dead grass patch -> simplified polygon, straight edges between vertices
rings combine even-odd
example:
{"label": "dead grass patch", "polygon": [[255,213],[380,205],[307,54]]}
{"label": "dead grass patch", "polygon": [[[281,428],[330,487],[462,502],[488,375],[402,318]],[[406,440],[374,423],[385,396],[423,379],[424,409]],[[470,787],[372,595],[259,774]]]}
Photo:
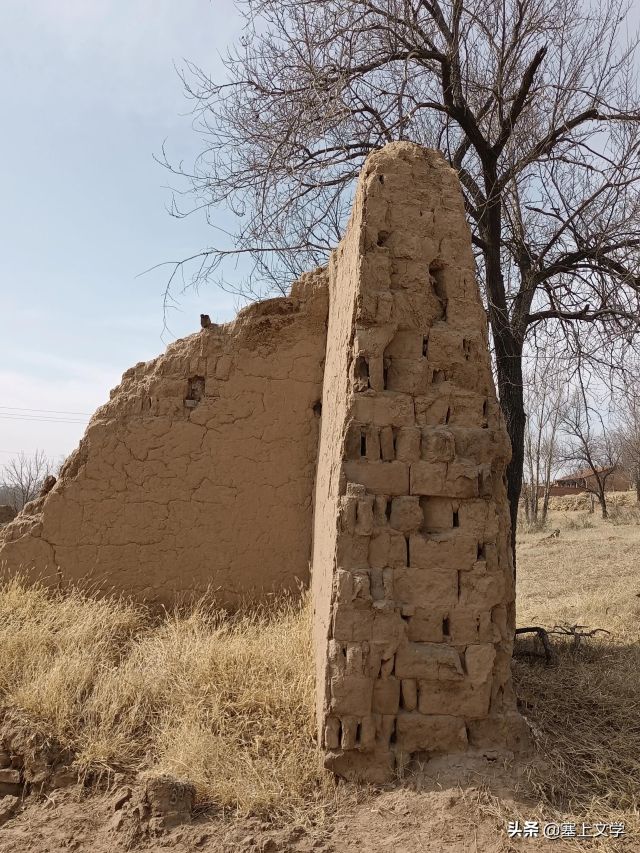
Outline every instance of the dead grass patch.
{"label": "dead grass patch", "polygon": [[[0,704],[29,730],[54,738],[73,752],[82,771],[166,772],[195,784],[200,802],[237,815],[253,814],[277,820],[311,822],[335,809],[338,789],[321,770],[315,743],[313,666],[309,608],[284,599],[269,610],[248,612],[230,619],[204,601],[187,611],[154,619],[144,609],[122,600],[95,600],[75,590],[60,595],[13,581],[0,585]],[[513,817],[626,823],[628,833],[639,833],[640,723],[640,596],[637,557],[640,546],[640,530],[636,525],[612,527],[596,517],[593,527],[568,528],[563,514],[553,512],[549,524],[562,530],[558,540],[541,541],[540,534],[523,534],[519,542],[518,625],[581,624],[610,631],[584,642],[578,651],[556,636],[557,663],[552,668],[531,660],[516,660],[513,673],[522,707],[535,729],[539,754],[515,800],[485,796],[484,809],[499,817],[502,826]],[[599,851],[621,849],[614,840],[593,846]]]}
{"label": "dead grass patch", "polygon": [[[637,568],[640,534],[634,526],[613,531],[604,520],[592,516],[594,528],[568,525],[560,513],[551,522],[561,528],[561,535],[552,548],[543,548],[532,539],[520,545],[518,567],[518,624],[534,624],[549,628],[562,623],[584,625],[609,631],[584,641],[577,650],[570,641],[552,636],[557,659],[550,668],[540,661],[516,658],[514,662],[514,681],[522,709],[535,728],[540,761],[532,767],[528,778],[548,821],[550,809],[586,822],[625,822],[628,834],[640,834],[640,625],[640,579]],[[600,849],[616,849],[617,841],[602,842]]]}
{"label": "dead grass patch", "polygon": [[258,609],[230,619],[202,602],[186,612],[154,621],[144,609],[118,599],[94,600],[75,590],[61,595],[11,580],[0,587],[0,705],[27,728],[73,751],[80,772],[111,770],[166,772],[195,784],[200,803],[243,814],[253,813],[271,817],[298,812],[314,817],[331,799],[333,786],[321,769],[315,744],[313,672],[308,608],[285,598],[267,611]]}

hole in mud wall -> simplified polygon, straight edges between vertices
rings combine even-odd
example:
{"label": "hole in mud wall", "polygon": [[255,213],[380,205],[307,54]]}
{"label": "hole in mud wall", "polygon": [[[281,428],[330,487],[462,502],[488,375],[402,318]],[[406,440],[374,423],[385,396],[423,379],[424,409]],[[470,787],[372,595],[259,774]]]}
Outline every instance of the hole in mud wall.
{"label": "hole in mud wall", "polygon": [[482,424],[482,428],[488,428],[488,422],[487,418],[488,414],[488,401],[485,399],[483,403],[482,412],[483,423]]}
{"label": "hole in mud wall", "polygon": [[447,376],[445,370],[437,370],[433,372],[432,380],[432,384],[441,384],[447,380]]}
{"label": "hole in mud wall", "polygon": [[406,542],[406,566],[409,567],[410,565],[410,540],[408,535],[405,540]]}
{"label": "hole in mud wall", "polygon": [[422,354],[425,359],[428,355],[428,343],[429,339],[428,335],[427,335],[423,337],[422,348]]}
{"label": "hole in mud wall", "polygon": [[389,237],[389,232],[385,231],[381,231],[378,233],[377,244],[380,248],[381,247],[385,246],[387,241]]}
{"label": "hole in mud wall", "polygon": [[367,453],[367,442],[366,431],[362,431],[360,437],[360,456],[365,457]]}
{"label": "hole in mud wall", "polygon": [[390,522],[392,507],[392,499],[388,498],[386,502],[385,514],[388,522]]}
{"label": "hole in mud wall", "polygon": [[369,363],[367,357],[360,355],[356,359],[354,371],[355,389],[357,391],[363,391],[369,389]]}
{"label": "hole in mud wall", "polygon": [[386,356],[383,360],[383,388],[387,390],[388,384],[389,372],[391,365],[391,359]]}
{"label": "hole in mud wall", "polygon": [[444,424],[449,424],[451,415],[451,409],[452,408],[448,407],[446,412]]}
{"label": "hole in mud wall", "polygon": [[391,746],[395,745],[397,740],[396,727],[396,723],[395,718],[393,722],[393,727],[390,733],[389,740],[389,745]]}
{"label": "hole in mud wall", "polygon": [[453,509],[453,520],[452,527],[454,528],[458,528],[459,526],[459,513],[457,509]]}
{"label": "hole in mud wall", "polygon": [[448,301],[444,279],[444,269],[441,262],[436,260],[430,264],[429,269],[430,280],[434,293],[440,304],[440,316],[436,319],[447,320],[447,307]]}
{"label": "hole in mud wall", "polygon": [[313,405],[312,409],[315,416],[319,418],[322,414],[322,402],[318,399]]}
{"label": "hole in mud wall", "polygon": [[450,622],[448,617],[444,617],[442,623],[442,632],[444,637],[449,637],[450,635]]}
{"label": "hole in mud wall", "polygon": [[477,559],[480,560],[484,560],[486,556],[486,553],[485,544],[479,542],[477,548]]}
{"label": "hole in mud wall", "polygon": [[186,399],[187,402],[197,403],[201,401],[205,394],[205,378],[201,376],[195,376],[188,379],[188,389]]}
{"label": "hole in mud wall", "polygon": [[378,179],[381,184],[384,184],[384,175],[380,174],[382,175],[379,175]]}

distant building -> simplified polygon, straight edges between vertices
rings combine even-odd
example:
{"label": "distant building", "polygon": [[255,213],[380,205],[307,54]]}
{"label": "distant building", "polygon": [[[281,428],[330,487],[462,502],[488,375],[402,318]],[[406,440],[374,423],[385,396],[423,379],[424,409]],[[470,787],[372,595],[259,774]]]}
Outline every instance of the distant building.
{"label": "distant building", "polygon": [[[555,480],[551,485],[550,494],[557,496],[597,491],[597,485],[595,475],[589,467],[565,475]],[[605,487],[606,492],[628,491],[633,485],[629,476],[622,468],[616,466],[613,470],[605,468],[597,469],[599,474],[606,474]]]}

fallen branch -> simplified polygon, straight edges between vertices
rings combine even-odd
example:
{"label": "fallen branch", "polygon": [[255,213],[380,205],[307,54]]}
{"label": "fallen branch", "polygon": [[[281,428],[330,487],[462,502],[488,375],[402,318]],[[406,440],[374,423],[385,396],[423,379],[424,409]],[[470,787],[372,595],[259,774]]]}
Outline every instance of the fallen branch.
{"label": "fallen branch", "polygon": [[550,665],[553,661],[554,656],[549,638],[548,633],[544,628],[537,626],[518,628],[515,631],[516,636],[531,633],[535,633],[540,641],[543,647],[546,665]]}
{"label": "fallen branch", "polygon": [[592,637],[599,633],[611,634],[607,629],[597,628],[589,630],[587,626],[575,624],[571,625],[555,625],[553,629],[548,632],[550,634],[558,634],[564,636],[569,636],[573,638],[573,649],[579,648],[582,639]]}

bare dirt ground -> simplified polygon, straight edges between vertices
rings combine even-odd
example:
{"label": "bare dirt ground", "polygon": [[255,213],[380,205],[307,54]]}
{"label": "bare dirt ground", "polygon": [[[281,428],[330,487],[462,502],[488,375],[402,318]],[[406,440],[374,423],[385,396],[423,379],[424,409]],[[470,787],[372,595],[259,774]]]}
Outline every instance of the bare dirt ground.
{"label": "bare dirt ground", "polygon": [[[168,830],[139,822],[136,806],[142,790],[134,780],[129,801],[122,808],[116,790],[122,779],[108,791],[94,792],[78,785],[40,797],[33,795],[0,828],[0,853],[55,853],[66,850],[100,853],[123,850],[223,853],[230,851],[313,853],[519,853],[523,851],[640,851],[638,804],[640,796],[640,652],[638,627],[640,612],[640,524],[630,515],[606,523],[583,512],[553,511],[546,532],[521,534],[519,549],[518,625],[581,625],[608,630],[580,643],[552,634],[557,661],[550,667],[526,653],[536,651],[531,640],[522,641],[513,669],[521,708],[533,726],[537,754],[517,768],[497,761],[456,767],[432,762],[415,770],[405,779],[383,789],[358,790],[341,784],[324,810],[307,816],[298,808],[277,817],[241,817],[209,811],[194,817],[191,823]],[[604,837],[588,840],[507,837],[509,819],[576,824],[578,834],[584,821],[595,831],[595,823],[625,823],[625,834],[620,838]],[[555,527],[561,530],[558,538],[546,538]]]}

